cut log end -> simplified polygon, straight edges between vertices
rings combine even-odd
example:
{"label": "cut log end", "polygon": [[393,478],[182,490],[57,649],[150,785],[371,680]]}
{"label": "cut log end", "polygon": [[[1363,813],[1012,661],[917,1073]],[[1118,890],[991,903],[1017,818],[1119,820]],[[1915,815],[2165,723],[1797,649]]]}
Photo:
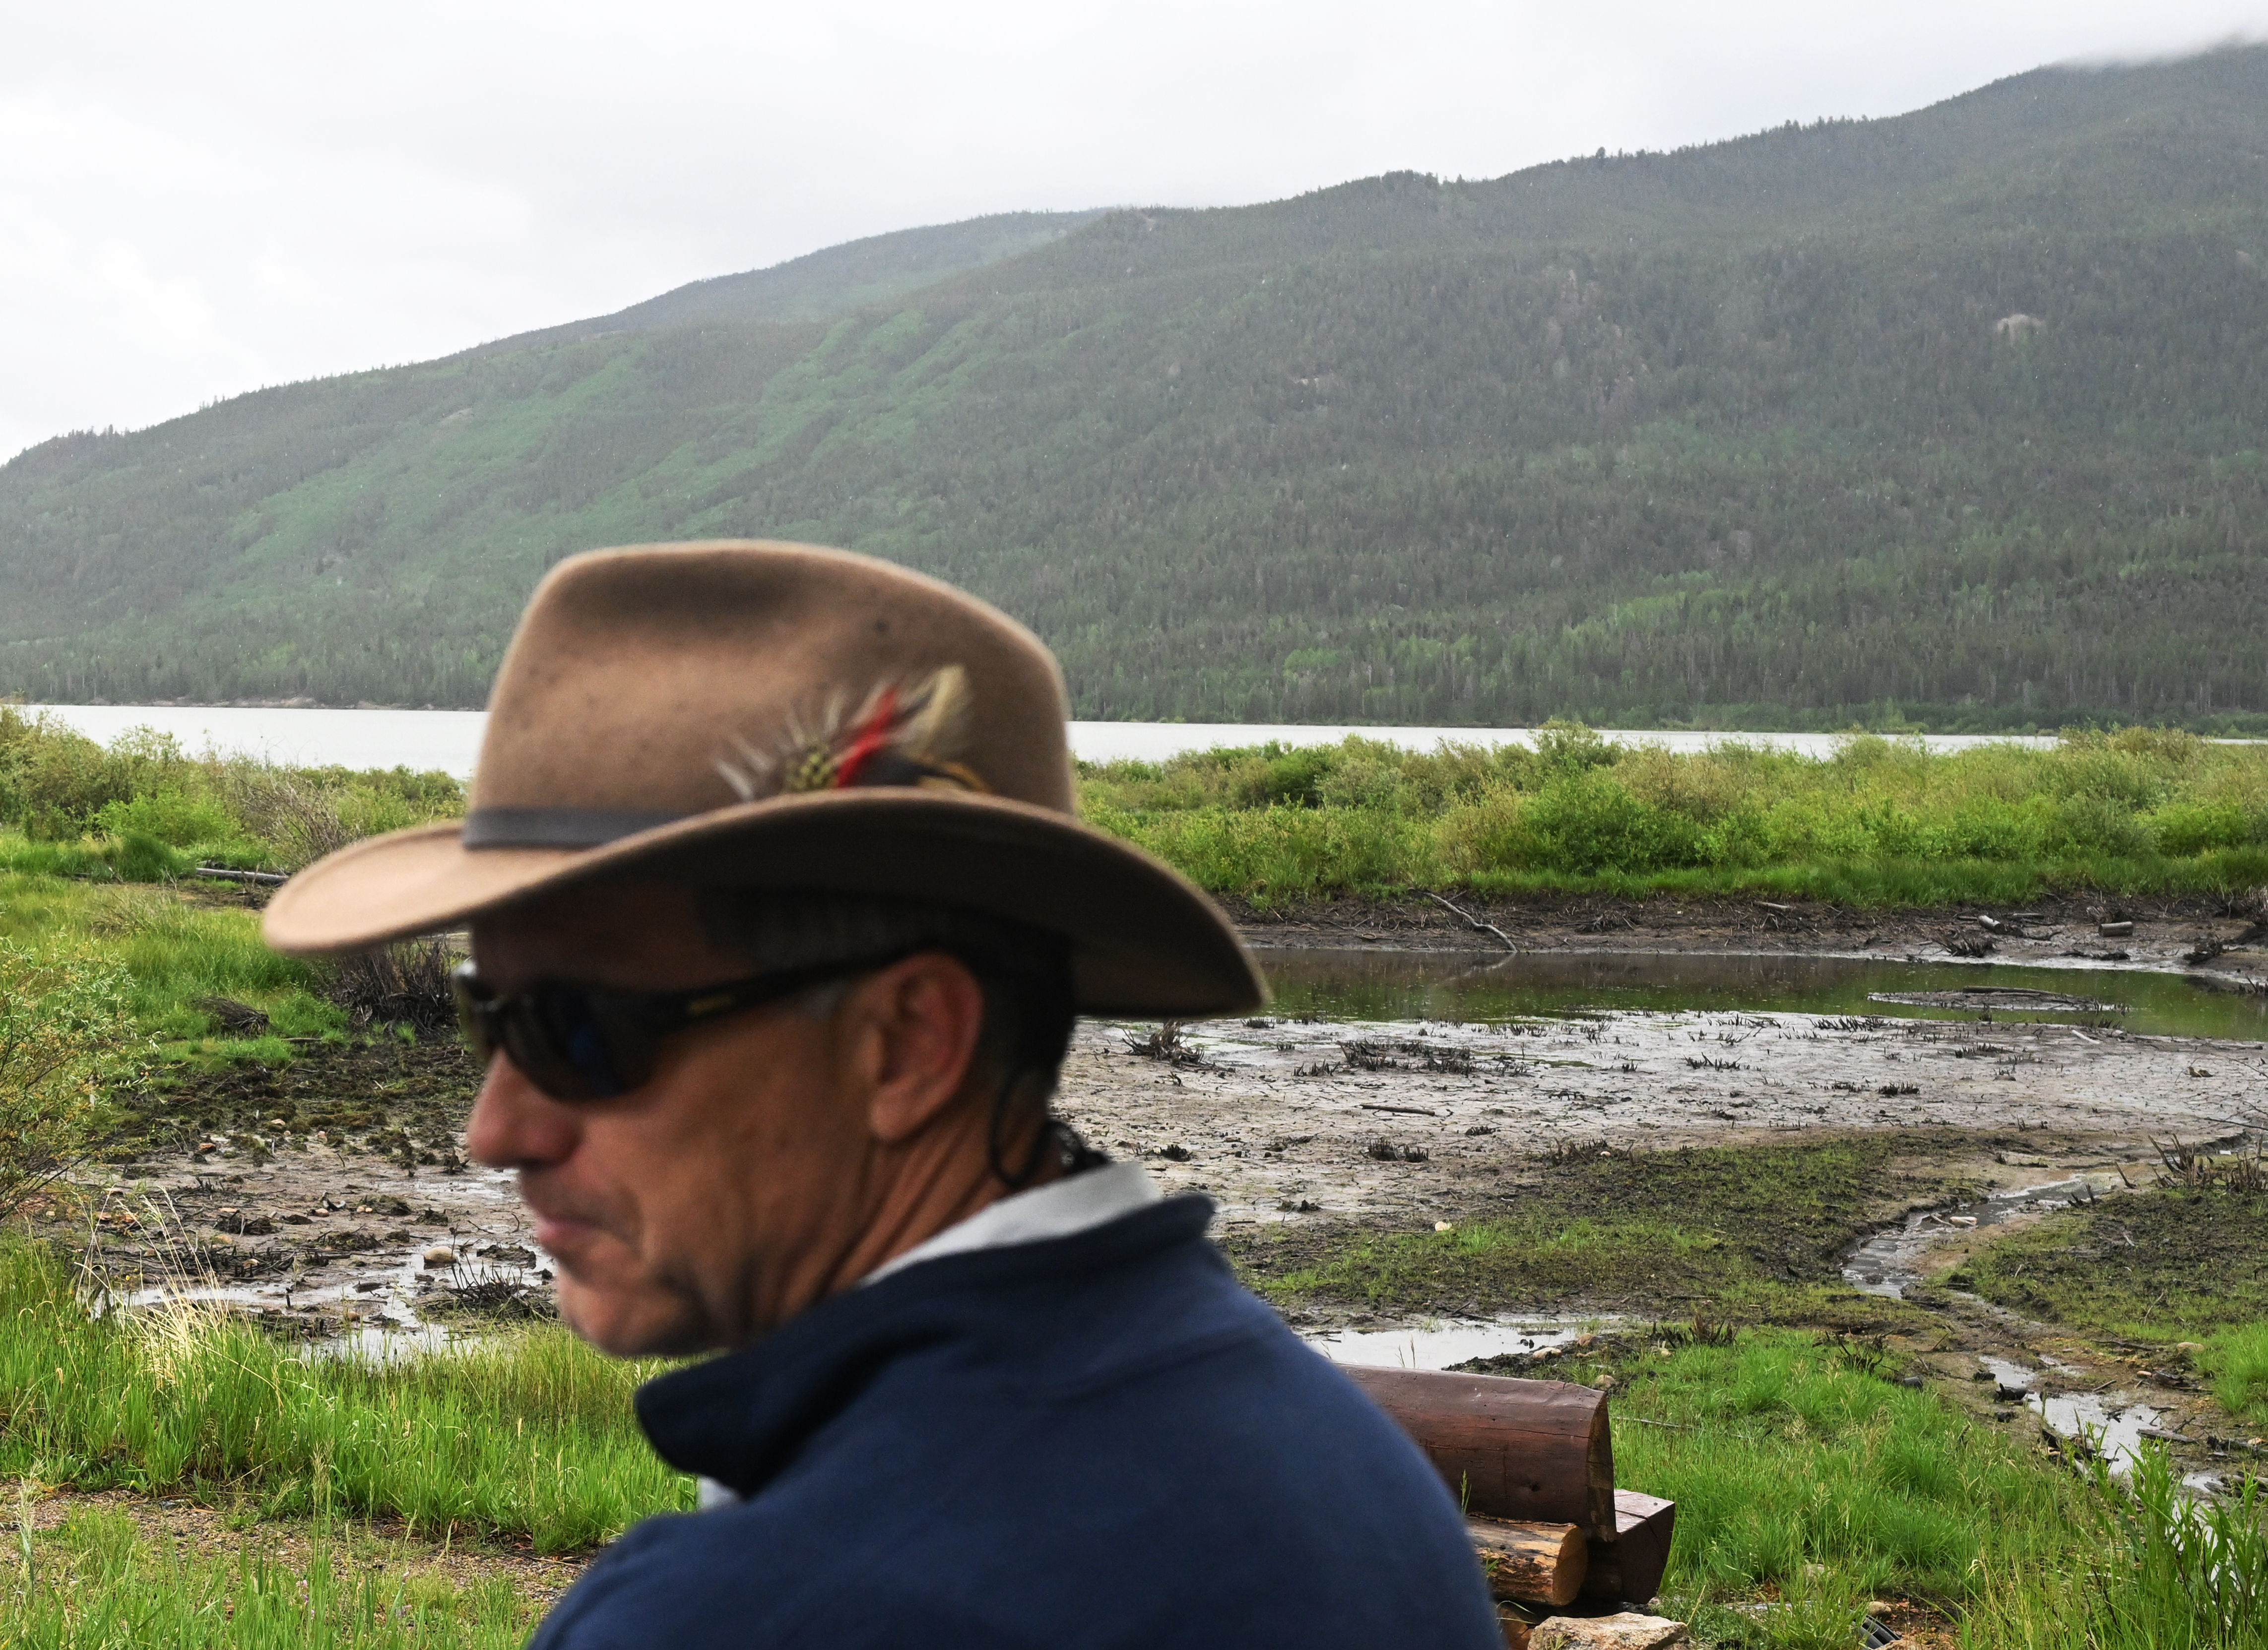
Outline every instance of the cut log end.
{"label": "cut log end", "polygon": [[1518,1602],[1558,1606],[1572,1602],[1581,1592],[1587,1568],[1587,1543],[1577,1525],[1508,1521],[1468,1516],[1468,1534],[1481,1561],[1493,1598]]}

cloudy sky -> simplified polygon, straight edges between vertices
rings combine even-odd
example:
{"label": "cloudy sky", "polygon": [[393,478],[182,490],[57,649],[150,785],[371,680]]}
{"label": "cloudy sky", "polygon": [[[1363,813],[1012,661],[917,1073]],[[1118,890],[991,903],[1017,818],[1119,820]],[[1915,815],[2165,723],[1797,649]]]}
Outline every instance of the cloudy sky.
{"label": "cloudy sky", "polygon": [[637,6],[410,0],[354,8],[243,0],[209,8],[124,0],[86,9],[10,0],[0,72],[0,458],[70,428],[144,425],[260,385],[432,356],[505,333],[608,311],[693,278],[768,264],[859,235],[1011,209],[1250,203],[1397,167],[1482,178],[1572,152],[1677,146],[1799,118],[1895,114],[2047,62],[2168,55],[2230,38],[2268,38],[2268,0],[1862,0],[1837,6],[1779,0],[1629,0],[1610,8],[1535,0],[1158,0],[1105,6],[1057,0],[843,0],[790,7],[762,0],[644,0]]}

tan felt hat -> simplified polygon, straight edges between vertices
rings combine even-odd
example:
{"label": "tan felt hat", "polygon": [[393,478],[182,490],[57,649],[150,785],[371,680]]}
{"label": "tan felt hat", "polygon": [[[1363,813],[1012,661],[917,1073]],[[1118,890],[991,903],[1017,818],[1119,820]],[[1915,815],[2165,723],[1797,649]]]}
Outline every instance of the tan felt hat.
{"label": "tan felt hat", "polygon": [[706,886],[893,895],[993,913],[1068,937],[1077,1005],[1083,1013],[1182,1017],[1246,1012],[1265,1000],[1262,976],[1223,912],[1174,870],[1075,818],[1063,684],[1053,658],[1035,637],[995,609],[935,580],[865,556],[782,542],[717,541],[598,551],[563,562],[539,586],[498,673],[467,818],[359,842],[307,867],[280,889],[265,912],[269,943],[290,954],[342,953],[451,927],[497,908],[633,867]]}

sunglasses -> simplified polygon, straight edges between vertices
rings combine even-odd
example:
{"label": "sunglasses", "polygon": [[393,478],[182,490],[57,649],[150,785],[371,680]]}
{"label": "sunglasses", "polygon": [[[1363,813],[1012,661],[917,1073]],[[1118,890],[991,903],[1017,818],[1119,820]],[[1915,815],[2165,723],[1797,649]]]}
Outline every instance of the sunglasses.
{"label": "sunglasses", "polygon": [[780,1001],[818,985],[879,969],[911,954],[902,951],[879,956],[803,966],[684,991],[660,993],[630,992],[558,983],[540,983],[517,992],[498,994],[483,981],[470,961],[453,970],[452,986],[461,1031],[484,1067],[501,1050],[528,1080],[551,1098],[564,1101],[598,1101],[628,1094],[652,1079],[664,1037],[729,1015]]}

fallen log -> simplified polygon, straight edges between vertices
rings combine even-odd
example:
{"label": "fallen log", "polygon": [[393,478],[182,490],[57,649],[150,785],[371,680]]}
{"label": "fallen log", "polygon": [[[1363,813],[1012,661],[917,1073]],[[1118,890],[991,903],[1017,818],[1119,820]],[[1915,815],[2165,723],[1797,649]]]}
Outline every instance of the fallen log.
{"label": "fallen log", "polygon": [[1643,1605],[1657,1595],[1667,1564],[1674,1534],[1675,1503],[1629,1490],[1616,1491],[1616,1538],[1613,1543],[1594,1545],[1580,1593],[1584,1598],[1602,1602],[1628,1602]]}
{"label": "fallen log", "polygon": [[1617,1531],[1611,1444],[1605,1393],[1565,1382],[1350,1366],[1343,1371],[1414,1439],[1468,1513],[1521,1522],[1576,1525],[1593,1544],[1614,1542]]}
{"label": "fallen log", "polygon": [[1572,1602],[1582,1592],[1587,1569],[1587,1543],[1580,1528],[1573,1525],[1495,1520],[1469,1515],[1466,1521],[1469,1536],[1480,1559],[1493,1598],[1501,1601],[1558,1607]]}
{"label": "fallen log", "polygon": [[227,880],[253,885],[279,885],[287,880],[287,877],[280,873],[237,870],[222,867],[201,866],[194,868],[191,874],[210,879]]}

